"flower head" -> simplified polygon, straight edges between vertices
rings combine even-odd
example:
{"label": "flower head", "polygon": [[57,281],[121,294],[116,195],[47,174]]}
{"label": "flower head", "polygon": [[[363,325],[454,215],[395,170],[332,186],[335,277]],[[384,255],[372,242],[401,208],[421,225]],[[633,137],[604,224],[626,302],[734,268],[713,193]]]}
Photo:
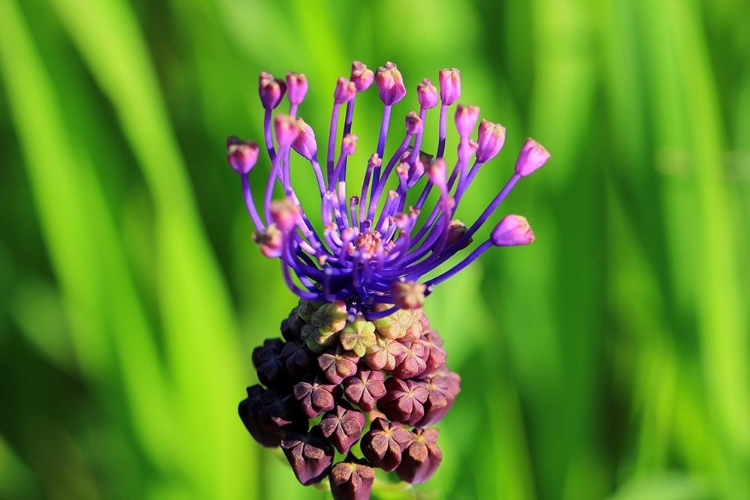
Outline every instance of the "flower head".
{"label": "flower head", "polygon": [[[390,61],[374,73],[359,61],[353,64],[350,78],[341,77],[335,86],[333,110],[326,159],[319,158],[315,131],[295,112],[307,93],[307,79],[301,74],[288,72],[286,82],[263,72],[260,78],[260,96],[266,110],[265,143],[271,165],[261,211],[254,204],[249,178],[257,159],[257,144],[231,137],[228,143],[229,162],[242,178],[248,210],[257,230],[254,238],[265,256],[280,259],[288,287],[303,299],[314,301],[345,301],[350,318],[362,313],[369,321],[390,315],[397,308],[418,308],[436,285],[455,274],[492,246],[522,245],[534,240],[524,218],[524,227],[498,226],[490,238],[454,266],[431,280],[424,277],[470,245],[478,229],[487,222],[517,182],[545,164],[550,154],[534,140],[526,141],[510,179],[475,222],[469,226],[454,218],[458,205],[483,164],[498,154],[505,142],[505,127],[485,120],[481,121],[476,139],[472,139],[480,108],[458,104],[454,119],[459,134],[458,161],[450,167],[444,157],[448,110],[461,96],[461,74],[456,68],[439,71],[440,93],[427,78],[416,87],[419,109],[406,115],[404,133],[393,155],[383,155],[389,134],[391,106],[404,98],[406,91],[400,70]],[[363,184],[347,199],[348,158],[354,153],[357,137],[351,133],[357,92],[365,91],[374,81],[384,105],[377,150],[363,169]],[[325,227],[315,228],[300,203],[290,177],[290,157],[293,151],[309,163],[316,176],[321,205],[306,210],[319,210]],[[435,155],[422,152],[426,111],[437,105],[440,97],[440,135]],[[337,156],[336,135],[342,105],[346,105],[346,118]],[[272,121],[271,114],[286,93],[290,102],[290,114],[277,113]],[[280,183],[286,198],[278,202],[272,199],[276,183]],[[440,196],[432,205],[428,201],[433,188]],[[386,187],[394,178],[399,186],[393,190]],[[389,309],[378,308],[383,304],[393,304]],[[407,206],[407,198],[418,200]],[[409,197],[413,190],[419,196]]]}

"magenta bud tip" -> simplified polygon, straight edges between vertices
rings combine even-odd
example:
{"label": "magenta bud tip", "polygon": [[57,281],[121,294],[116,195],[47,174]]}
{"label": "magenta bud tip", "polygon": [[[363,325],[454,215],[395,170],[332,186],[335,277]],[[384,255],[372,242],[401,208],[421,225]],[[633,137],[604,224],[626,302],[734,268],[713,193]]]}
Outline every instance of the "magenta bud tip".
{"label": "magenta bud tip", "polygon": [[257,144],[251,141],[245,141],[231,135],[227,140],[227,157],[231,167],[238,173],[242,175],[249,173],[257,162],[259,149]]}
{"label": "magenta bud tip", "polygon": [[443,69],[439,73],[440,96],[443,103],[447,105],[451,105],[459,99],[461,94],[461,79],[459,70],[455,68]]}
{"label": "magenta bud tip", "polygon": [[459,104],[456,111],[455,118],[456,127],[461,138],[466,138],[472,133],[478,119],[480,110],[475,106],[468,106]]}
{"label": "magenta bud tip", "polygon": [[317,144],[314,131],[310,125],[305,122],[302,118],[296,118],[296,125],[299,131],[297,136],[292,143],[292,148],[299,154],[309,161],[317,154]]}
{"label": "magenta bud tip", "polygon": [[506,129],[502,125],[493,123],[486,120],[482,120],[479,126],[477,146],[478,145],[476,153],[477,159],[480,163],[486,163],[496,156],[500,151],[504,145],[506,136]]}
{"label": "magenta bud tip", "polygon": [[430,109],[436,106],[438,102],[438,93],[436,88],[429,79],[424,79],[417,87],[418,100],[421,107],[426,109]]}
{"label": "magenta bud tip", "polygon": [[354,97],[356,93],[356,87],[355,83],[349,80],[344,77],[340,77],[337,82],[336,88],[334,92],[334,100],[336,104],[342,104],[351,101]]}
{"label": "magenta bud tip", "polygon": [[365,65],[359,61],[354,61],[352,65],[351,80],[355,85],[357,92],[363,91],[370,87],[374,80],[374,73]]}
{"label": "magenta bud tip", "polygon": [[524,144],[516,162],[515,170],[518,175],[525,177],[529,175],[544,165],[551,156],[544,147],[533,139],[529,138]]}
{"label": "magenta bud tip", "polygon": [[348,156],[354,155],[356,149],[356,145],[358,140],[357,136],[353,134],[347,134],[342,141],[342,153]]}
{"label": "magenta bud tip", "polygon": [[286,84],[283,80],[275,78],[273,75],[267,72],[261,72],[259,79],[259,92],[262,104],[265,109],[270,110],[276,108],[281,101],[286,91]]}
{"label": "magenta bud tip", "polygon": [[509,215],[504,217],[491,233],[491,240],[494,245],[499,246],[517,246],[529,244],[534,241],[535,237],[526,218],[518,215]]}
{"label": "magenta bud tip", "polygon": [[376,81],[381,100],[388,106],[395,104],[402,100],[406,93],[402,75],[395,64],[391,62],[387,62],[384,66],[378,68],[376,75]]}
{"label": "magenta bud tip", "polygon": [[291,104],[299,105],[304,99],[308,90],[308,83],[305,75],[301,73],[291,72],[286,74],[286,82],[288,98]]}
{"label": "magenta bud tip", "polygon": [[423,130],[423,122],[415,111],[411,111],[405,118],[407,132],[412,135],[422,134]]}
{"label": "magenta bud tip", "polygon": [[297,138],[300,132],[296,119],[290,115],[280,114],[275,117],[275,122],[274,122],[277,141],[280,147],[288,147],[292,145]]}

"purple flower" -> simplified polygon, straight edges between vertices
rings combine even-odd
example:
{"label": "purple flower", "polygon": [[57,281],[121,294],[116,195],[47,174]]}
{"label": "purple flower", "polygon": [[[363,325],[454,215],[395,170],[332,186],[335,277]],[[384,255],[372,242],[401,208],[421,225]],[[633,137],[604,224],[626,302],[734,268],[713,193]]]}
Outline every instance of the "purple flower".
{"label": "purple flower", "polygon": [[[458,105],[454,120],[459,134],[458,159],[454,165],[447,165],[444,158],[448,122],[448,110],[461,96],[461,74],[456,68],[439,71],[440,92],[426,78],[416,88],[418,109],[407,114],[403,135],[395,140],[389,130],[392,106],[403,99],[407,91],[401,74],[394,63],[387,63],[374,73],[360,62],[353,63],[350,78],[341,77],[335,86],[333,109],[325,157],[319,154],[315,131],[296,113],[307,92],[307,81],[303,74],[288,73],[285,81],[263,72],[260,78],[260,93],[265,112],[265,146],[271,166],[261,203],[256,205],[250,185],[251,171],[256,172],[257,145],[232,137],[228,142],[228,162],[240,174],[249,215],[257,229],[254,238],[265,256],[280,259],[285,282],[294,293],[308,301],[325,302],[344,301],[349,319],[360,313],[371,321],[391,315],[398,308],[419,308],[436,285],[453,276],[491,247],[530,243],[532,231],[498,226],[492,236],[446,271],[428,280],[425,276],[466,248],[517,183],[545,163],[550,154],[532,139],[525,143],[510,179],[473,224],[467,225],[453,216],[481,166],[497,155],[505,141],[505,127],[483,120],[476,137],[472,138],[480,110],[474,106]],[[367,165],[358,169],[364,180],[352,196],[347,197],[349,161],[356,145],[353,122],[357,94],[367,89],[374,82],[384,106],[377,148]],[[293,186],[290,167],[292,151],[303,158],[314,172],[321,202],[318,206],[303,208]],[[438,142],[433,155],[423,142],[427,111],[436,106],[440,109]],[[290,102],[289,115],[274,111],[286,93]],[[307,214],[318,211],[324,227],[316,228]],[[281,203],[272,200],[278,182],[285,196]],[[387,140],[394,141],[395,151],[390,157],[384,154]],[[345,111],[343,130],[336,139],[343,107]],[[394,177],[399,186],[390,190],[386,187]],[[429,195],[434,188],[440,195],[434,203]],[[417,201],[407,206],[407,197]]]}

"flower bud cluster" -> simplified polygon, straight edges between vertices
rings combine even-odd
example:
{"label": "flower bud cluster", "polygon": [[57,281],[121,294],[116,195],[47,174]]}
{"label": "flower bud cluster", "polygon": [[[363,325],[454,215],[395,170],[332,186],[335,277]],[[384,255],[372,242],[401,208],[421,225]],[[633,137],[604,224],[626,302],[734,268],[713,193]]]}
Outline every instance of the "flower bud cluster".
{"label": "flower bud cluster", "polygon": [[247,397],[239,404],[239,414],[251,436],[264,447],[281,447],[299,482],[306,486],[328,479],[335,499],[366,499],[370,497],[375,468],[395,473],[401,480],[414,484],[428,481],[441,462],[442,455],[437,443],[438,431],[431,427],[445,416],[460,391],[460,377],[447,368],[442,339],[431,329],[427,318],[421,309],[403,309],[374,321],[368,321],[360,314],[353,314],[342,300],[325,303],[301,300],[281,325],[282,338],[268,339],[253,351],[252,359],[260,384],[247,388]]}

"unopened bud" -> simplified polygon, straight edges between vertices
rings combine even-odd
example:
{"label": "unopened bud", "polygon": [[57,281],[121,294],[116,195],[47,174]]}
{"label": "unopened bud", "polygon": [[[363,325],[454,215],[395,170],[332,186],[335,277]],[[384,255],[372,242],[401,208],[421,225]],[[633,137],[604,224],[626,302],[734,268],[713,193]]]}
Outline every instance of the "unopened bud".
{"label": "unopened bud", "polygon": [[422,134],[423,129],[423,123],[419,116],[418,116],[416,112],[412,111],[406,116],[405,120],[407,132],[412,135]]}
{"label": "unopened bud", "polygon": [[432,162],[432,164],[428,167],[427,171],[430,181],[438,187],[446,185],[446,167],[445,162],[442,158],[438,158]]}
{"label": "unopened bud", "polygon": [[436,88],[429,79],[424,79],[417,87],[418,100],[422,108],[430,109],[436,106],[438,102],[438,93]]}
{"label": "unopened bud", "polygon": [[283,80],[275,78],[272,74],[265,72],[261,72],[259,79],[259,92],[262,104],[265,109],[270,110],[277,107],[281,101],[286,91],[286,84]]}
{"label": "unopened bud", "polygon": [[272,201],[270,209],[271,217],[276,227],[283,232],[290,231],[296,227],[300,219],[299,207],[289,198],[282,200]]}
{"label": "unopened bud", "polygon": [[352,63],[351,80],[355,85],[357,91],[364,91],[372,85],[374,78],[373,72],[365,65],[359,61],[356,61]]}
{"label": "unopened bud", "polygon": [[356,460],[353,456],[349,456],[346,461],[338,463],[333,466],[329,475],[330,488],[334,500],[369,500],[371,497],[372,488],[375,477],[375,470],[364,460]]}
{"label": "unopened bud", "polygon": [[425,297],[426,285],[420,283],[396,281],[392,284],[391,289],[393,296],[394,304],[402,309],[416,309],[423,306]]}
{"label": "unopened bud", "polygon": [[274,121],[276,138],[280,148],[290,147],[299,135],[299,128],[295,119],[289,115],[281,114],[276,116]]}
{"label": "unopened bud", "polygon": [[466,138],[472,133],[477,121],[479,117],[479,108],[475,106],[467,106],[459,104],[456,111],[455,118],[456,127],[461,138]]}
{"label": "unopened bud", "polygon": [[336,88],[334,92],[334,100],[336,104],[342,104],[347,102],[353,99],[356,93],[356,86],[354,82],[348,80],[344,77],[340,77],[337,82]]}
{"label": "unopened bud", "polygon": [[347,134],[342,141],[342,153],[347,156],[351,156],[355,153],[358,137],[353,134]]}
{"label": "unopened bud", "polygon": [[461,84],[460,71],[455,68],[450,69],[444,69],[439,72],[440,96],[443,103],[447,105],[453,104],[461,96]]}
{"label": "unopened bud", "polygon": [[[448,238],[447,243],[449,246],[454,244],[458,242],[468,230],[467,226],[464,223],[457,219],[455,219],[450,222]],[[472,243],[473,239],[469,238],[459,249],[464,249]]]}
{"label": "unopened bud", "polygon": [[544,165],[550,157],[550,155],[544,147],[533,139],[529,138],[525,143],[518,157],[515,168],[516,173],[524,177],[529,175]]}
{"label": "unopened bud", "polygon": [[265,230],[253,233],[253,240],[258,244],[263,255],[268,258],[280,257],[282,250],[282,243],[283,241],[281,232],[277,229],[275,225],[271,224]]}
{"label": "unopened bud", "polygon": [[251,141],[244,141],[236,137],[232,136],[227,139],[227,157],[230,165],[238,174],[246,174],[250,172],[257,162],[259,148],[257,144]]}
{"label": "unopened bud", "polygon": [[383,66],[378,69],[376,75],[376,80],[381,100],[388,106],[398,103],[405,96],[406,92],[402,76],[396,65],[392,62],[388,62]]}
{"label": "unopened bud", "polygon": [[491,234],[491,240],[494,245],[499,246],[516,246],[529,244],[534,241],[535,237],[525,217],[517,215],[508,215],[500,221]]}
{"label": "unopened bud", "polygon": [[296,124],[299,132],[291,147],[299,154],[309,161],[317,154],[317,144],[314,131],[310,125],[306,123],[303,119],[297,117]]}
{"label": "unopened bud", "polygon": [[489,161],[497,155],[504,145],[506,136],[506,129],[502,125],[493,123],[486,120],[482,120],[479,126],[477,142],[478,146],[476,154],[478,162],[485,163]]}
{"label": "unopened bud", "polygon": [[308,83],[305,75],[300,73],[290,72],[286,74],[286,81],[288,97],[291,104],[299,105],[304,99],[308,90]]}

